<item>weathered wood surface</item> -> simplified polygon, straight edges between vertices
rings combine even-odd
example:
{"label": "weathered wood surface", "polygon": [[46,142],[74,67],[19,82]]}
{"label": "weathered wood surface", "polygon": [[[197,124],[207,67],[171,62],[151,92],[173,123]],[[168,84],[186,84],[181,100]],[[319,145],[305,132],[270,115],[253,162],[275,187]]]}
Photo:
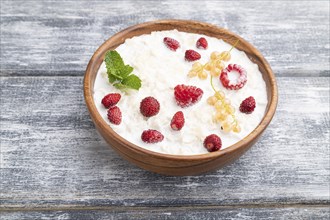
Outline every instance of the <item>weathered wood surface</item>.
{"label": "weathered wood surface", "polygon": [[1,115],[1,166],[2,170],[1,193],[1,206],[9,208],[22,207],[48,207],[49,205],[61,207],[74,206],[176,206],[205,205],[220,205],[271,204],[278,203],[289,204],[310,203],[329,204],[329,171],[329,106],[325,104],[329,99],[329,77],[294,78],[286,77],[278,79],[280,96],[277,114],[259,142],[237,162],[219,171],[200,176],[190,177],[169,177],[153,174],[135,167],[119,157],[112,149],[108,147],[97,134],[84,104],[80,77],[10,77],[1,79],[2,97],[2,104],[5,108]]}
{"label": "weathered wood surface", "polygon": [[129,26],[146,21],[168,18],[197,20],[212,23],[221,27],[227,28],[243,37],[257,47],[265,56],[278,76],[329,76],[329,1],[225,1],[134,1],[88,1],[62,1],[16,0],[14,1],[2,1],[1,14],[1,75],[32,75],[82,75],[89,60],[94,51],[108,38],[115,33]]}
{"label": "weathered wood surface", "polygon": [[130,210],[91,210],[87,209],[83,210],[46,211],[11,212],[3,212],[0,219],[18,219],[22,220],[29,219],[94,219],[103,220],[101,219],[112,220],[124,220],[128,219],[132,220],[155,219],[178,220],[176,219],[185,220],[214,220],[221,219],[230,220],[234,219],[247,220],[256,219],[260,220],[271,219],[281,220],[294,219],[329,220],[329,207],[324,207],[284,208],[280,209],[276,208],[224,208],[218,209],[214,207],[210,208],[207,208],[198,208],[188,212],[187,209],[179,208],[140,209]]}
{"label": "weathered wood surface", "polygon": [[[108,219],[148,219],[152,218],[175,219],[329,219],[330,195],[329,84],[329,1],[166,1],[42,1],[20,0],[10,1],[0,0],[0,41],[0,201],[0,219],[89,219],[93,218]],[[237,162],[219,171],[195,177],[169,177],[153,174],[135,167],[119,157],[97,134],[85,107],[82,89],[82,77],[88,61],[96,48],[114,33],[135,23],[164,18],[192,19],[209,22],[229,29],[239,34],[256,46],[269,61],[278,78],[279,94],[279,106],[274,119],[258,143]]]}

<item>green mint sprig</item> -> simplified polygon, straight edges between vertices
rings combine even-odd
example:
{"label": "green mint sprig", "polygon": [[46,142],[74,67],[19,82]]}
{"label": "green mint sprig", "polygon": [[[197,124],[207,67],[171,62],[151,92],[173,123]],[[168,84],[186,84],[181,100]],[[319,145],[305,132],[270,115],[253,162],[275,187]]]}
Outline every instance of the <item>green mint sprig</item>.
{"label": "green mint sprig", "polygon": [[117,51],[113,50],[114,51],[109,51],[106,53],[104,61],[105,61],[108,77],[109,81],[112,85],[118,89],[122,90],[131,89],[139,90],[141,86],[141,81],[139,77],[133,74],[131,74],[134,68],[129,65],[125,65],[120,55]]}

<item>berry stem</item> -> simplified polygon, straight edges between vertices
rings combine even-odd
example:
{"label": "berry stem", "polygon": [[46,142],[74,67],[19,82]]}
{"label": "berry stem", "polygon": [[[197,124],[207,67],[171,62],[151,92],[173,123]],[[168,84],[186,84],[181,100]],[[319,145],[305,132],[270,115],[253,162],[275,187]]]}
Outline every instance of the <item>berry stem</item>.
{"label": "berry stem", "polygon": [[240,40],[238,38],[237,40],[228,52],[231,52],[233,48],[235,48],[238,44]]}
{"label": "berry stem", "polygon": [[214,76],[210,75],[210,82],[211,86],[215,93],[217,93],[217,92],[214,86],[213,81],[213,77]]}
{"label": "berry stem", "polygon": [[[233,46],[232,44],[232,46],[228,52],[229,53],[238,45],[239,41],[239,39],[237,39],[237,40],[234,44]],[[220,60],[222,60],[225,55],[224,53],[219,59]]]}

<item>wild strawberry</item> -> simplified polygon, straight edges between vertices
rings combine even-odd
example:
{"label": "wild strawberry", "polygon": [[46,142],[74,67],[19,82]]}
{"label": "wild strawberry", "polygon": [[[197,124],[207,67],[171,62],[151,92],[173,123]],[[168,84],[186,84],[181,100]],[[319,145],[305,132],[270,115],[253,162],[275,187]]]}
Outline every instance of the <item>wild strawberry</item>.
{"label": "wild strawberry", "polygon": [[158,114],[158,113],[160,109],[160,105],[158,101],[154,98],[150,96],[143,99],[140,104],[140,111],[143,116],[148,117],[154,116],[154,115]]}
{"label": "wild strawberry", "polygon": [[210,134],[212,135],[207,136],[205,139],[203,144],[206,149],[210,152],[219,151],[222,146],[222,142],[220,137],[215,134]]}
{"label": "wild strawberry", "polygon": [[200,59],[201,57],[201,55],[197,52],[193,50],[186,50],[185,55],[185,59],[188,61],[195,61]]}
{"label": "wild strawberry", "polygon": [[163,40],[164,44],[171,50],[175,51],[180,47],[180,43],[176,40],[172,38],[166,37]]}
{"label": "wild strawberry", "polygon": [[240,108],[239,108],[242,113],[244,113],[249,114],[253,112],[256,106],[256,103],[254,97],[251,96],[242,101],[241,105],[240,103]]}
{"label": "wild strawberry", "polygon": [[141,137],[142,141],[146,142],[147,143],[154,143],[161,142],[164,138],[164,137],[159,131],[150,129],[148,130],[143,131]]}
{"label": "wild strawberry", "polygon": [[[242,67],[236,64],[229,64],[226,69],[222,70],[220,77],[220,80],[225,88],[232,90],[236,90],[240,89],[246,84],[247,80],[247,75],[246,70]],[[231,72],[235,72],[239,74],[239,76],[236,81],[235,83],[229,80],[228,74]]]}
{"label": "wild strawberry", "polygon": [[196,47],[200,49],[207,49],[208,45],[208,44],[207,40],[203,37],[201,37],[201,39],[200,37],[196,43]]}
{"label": "wild strawberry", "polygon": [[116,106],[114,106],[109,108],[107,114],[109,121],[113,124],[118,125],[120,124],[122,119],[122,115],[121,110]]}
{"label": "wild strawberry", "polygon": [[172,129],[175,130],[181,130],[184,125],[185,121],[183,112],[181,111],[179,111],[175,113],[171,121],[171,125],[170,123]]}
{"label": "wild strawberry", "polygon": [[194,104],[200,100],[203,94],[203,90],[199,88],[194,86],[185,85],[181,84],[183,85],[177,85],[174,89],[174,94],[177,104],[182,107],[187,107]]}
{"label": "wild strawberry", "polygon": [[103,101],[101,101],[105,108],[110,108],[108,107],[114,106],[118,103],[121,97],[122,96],[118,93],[111,93],[107,95],[101,100]]}

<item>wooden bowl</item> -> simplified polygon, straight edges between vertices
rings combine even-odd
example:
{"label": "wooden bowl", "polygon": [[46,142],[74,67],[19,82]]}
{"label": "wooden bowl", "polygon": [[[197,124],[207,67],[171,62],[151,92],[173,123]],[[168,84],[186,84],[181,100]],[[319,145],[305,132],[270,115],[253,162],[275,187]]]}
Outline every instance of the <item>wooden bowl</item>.
{"label": "wooden bowl", "polygon": [[[270,66],[261,53],[245,40],[239,36],[227,30],[207,23],[185,20],[159,20],[135,25],[124,30],[112,36],[96,50],[87,67],[84,79],[84,95],[87,106],[92,119],[97,129],[110,146],[124,158],[129,161],[144,169],[158,173],[168,175],[194,175],[203,173],[220,168],[236,160],[254,144],[269,124],[275,112],[278,98],[276,81]],[[255,130],[242,140],[226,149],[211,153],[197,155],[187,156],[163,154],[147,150],[131,143],[117,134],[102,118],[95,105],[93,98],[93,92],[94,82],[99,68],[104,58],[106,51],[113,49],[124,43],[125,39],[144,34],[149,34],[153,31],[170,30],[175,29],[185,32],[196,33],[218,38],[232,45],[238,38],[240,42],[236,48],[245,52],[252,62],[256,63],[259,67],[267,86],[268,103],[265,114],[262,120]]]}

